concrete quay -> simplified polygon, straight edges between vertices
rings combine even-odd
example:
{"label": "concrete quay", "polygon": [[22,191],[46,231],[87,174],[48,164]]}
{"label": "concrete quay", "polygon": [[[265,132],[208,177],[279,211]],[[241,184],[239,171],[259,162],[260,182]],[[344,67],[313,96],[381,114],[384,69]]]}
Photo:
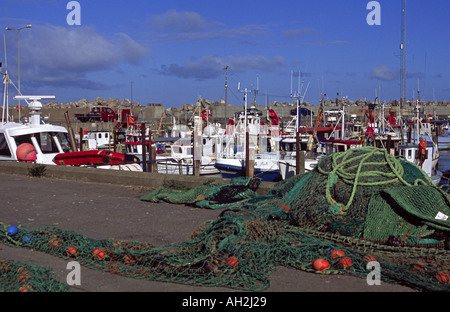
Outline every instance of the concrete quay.
{"label": "concrete quay", "polygon": [[[143,189],[155,189],[162,186],[173,184],[191,188],[208,183],[228,183],[229,179],[213,176],[174,175],[158,173],[143,172],[102,169],[86,167],[64,166],[45,166],[45,177],[50,179],[54,178],[82,182],[102,183],[114,185],[119,185],[131,187],[137,187]],[[0,173],[11,174],[16,174],[26,176],[30,175],[29,171],[33,164],[16,162],[8,162],[4,161],[0,163]],[[275,183],[271,182],[262,182],[257,192],[261,195],[265,194]]]}

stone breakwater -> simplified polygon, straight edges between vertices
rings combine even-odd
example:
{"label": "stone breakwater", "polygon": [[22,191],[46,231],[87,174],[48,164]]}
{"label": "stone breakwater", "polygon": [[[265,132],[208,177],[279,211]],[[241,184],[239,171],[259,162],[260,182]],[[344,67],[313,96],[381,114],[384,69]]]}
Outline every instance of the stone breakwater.
{"label": "stone breakwater", "polygon": [[[210,110],[210,121],[226,124],[228,118],[233,117],[235,113],[243,111],[244,103],[235,104],[208,100],[200,98],[196,103],[182,105],[178,107],[171,107],[165,108],[163,104],[155,103],[144,105],[125,99],[105,99],[98,97],[93,100],[81,99],[75,102],[64,103],[52,102],[43,102],[42,115],[49,123],[65,125],[65,113],[67,112],[74,129],[85,128],[99,130],[109,129],[113,127],[113,123],[81,123],[73,115],[88,113],[94,106],[107,106],[115,110],[121,108],[130,108],[134,115],[138,117],[138,121],[151,125],[153,129],[158,129],[160,122],[164,127],[170,127],[175,119],[178,124],[193,124],[193,115],[201,115],[201,110]],[[370,102],[366,102],[362,100],[352,101],[340,99],[324,101],[324,110],[330,110],[344,105],[347,114],[354,114],[361,119]],[[265,117],[267,107],[272,108],[280,118],[281,122],[288,122],[291,118],[291,110],[295,108],[293,103],[275,101],[267,106],[248,102],[248,107],[254,107],[262,112]],[[434,116],[440,120],[450,120],[450,101],[423,103],[423,114]],[[407,118],[415,115],[414,110],[415,102],[410,101],[400,110],[396,101],[392,101],[384,104],[392,110]],[[19,114],[18,106],[10,106],[10,113],[15,121],[21,116],[29,116],[28,106],[22,106]],[[302,106],[314,112],[313,122],[318,111],[319,105],[313,105],[306,101]],[[311,117],[303,117],[304,122],[311,121]]]}

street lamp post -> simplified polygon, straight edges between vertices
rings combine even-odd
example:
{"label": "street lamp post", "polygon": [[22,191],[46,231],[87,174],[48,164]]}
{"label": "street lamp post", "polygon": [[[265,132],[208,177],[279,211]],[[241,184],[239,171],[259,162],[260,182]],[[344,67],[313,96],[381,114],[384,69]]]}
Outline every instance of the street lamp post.
{"label": "street lamp post", "polygon": [[[20,79],[20,31],[27,28],[31,28],[33,26],[31,25],[26,25],[26,26],[19,28],[15,28],[7,27],[4,29],[9,30],[16,30],[17,32],[17,38],[18,56],[18,89],[19,95],[23,95],[21,94]],[[19,99],[18,107],[19,117],[19,121],[21,117],[21,104]]]}

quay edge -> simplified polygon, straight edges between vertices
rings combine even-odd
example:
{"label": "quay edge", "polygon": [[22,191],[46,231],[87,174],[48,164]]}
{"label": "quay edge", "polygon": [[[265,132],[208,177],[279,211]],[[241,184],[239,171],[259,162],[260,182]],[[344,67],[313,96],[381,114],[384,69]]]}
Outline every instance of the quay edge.
{"label": "quay edge", "polygon": [[[191,188],[209,183],[228,183],[230,179],[215,177],[200,177],[189,175],[173,175],[157,173],[153,173],[126,171],[81,167],[66,166],[45,166],[45,173],[44,178],[49,178],[69,180],[80,182],[88,182],[121,185],[131,187],[141,187],[145,189],[155,189],[174,182],[179,185],[182,185]],[[36,164],[28,163],[2,161],[0,164],[0,174],[9,174],[26,176],[30,176],[29,169]],[[269,189],[273,187],[275,183],[271,182],[262,182],[257,192],[260,196],[266,194]]]}

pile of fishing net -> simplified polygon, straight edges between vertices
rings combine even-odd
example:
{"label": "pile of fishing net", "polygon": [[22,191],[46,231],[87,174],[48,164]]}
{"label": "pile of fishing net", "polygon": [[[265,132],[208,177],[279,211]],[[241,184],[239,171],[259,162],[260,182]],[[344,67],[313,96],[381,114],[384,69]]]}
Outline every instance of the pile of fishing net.
{"label": "pile of fishing net", "polygon": [[[324,157],[315,170],[278,183],[264,195],[257,195],[255,191],[258,181],[245,178],[233,180],[228,184],[213,184],[200,186],[187,192],[183,192],[162,188],[143,196],[141,200],[157,202],[164,201],[206,208],[222,209],[218,218],[203,223],[193,230],[192,238],[175,244],[158,246],[134,241],[94,240],[75,232],[63,231],[54,227],[43,227],[35,229],[21,229],[12,237],[0,232],[1,241],[10,245],[44,251],[59,257],[74,258],[83,265],[115,274],[136,278],[202,286],[218,286],[244,290],[264,290],[270,286],[270,275],[279,265],[320,274],[351,274],[365,279],[372,270],[374,263],[380,264],[382,280],[425,291],[450,291],[449,220],[444,217],[450,215],[450,196],[435,186],[419,167],[374,148],[361,148]],[[316,259],[324,259],[330,266],[323,270],[314,265]]]}
{"label": "pile of fishing net", "polygon": [[226,208],[231,203],[241,202],[247,199],[254,198],[258,196],[256,192],[259,186],[261,181],[257,179],[243,178],[234,178],[228,184],[218,183],[210,183],[199,186],[192,189],[186,190],[182,187],[161,186],[154,191],[141,197],[141,200],[153,202],[162,202],[178,204],[194,205],[198,207],[215,209],[222,208]]}

